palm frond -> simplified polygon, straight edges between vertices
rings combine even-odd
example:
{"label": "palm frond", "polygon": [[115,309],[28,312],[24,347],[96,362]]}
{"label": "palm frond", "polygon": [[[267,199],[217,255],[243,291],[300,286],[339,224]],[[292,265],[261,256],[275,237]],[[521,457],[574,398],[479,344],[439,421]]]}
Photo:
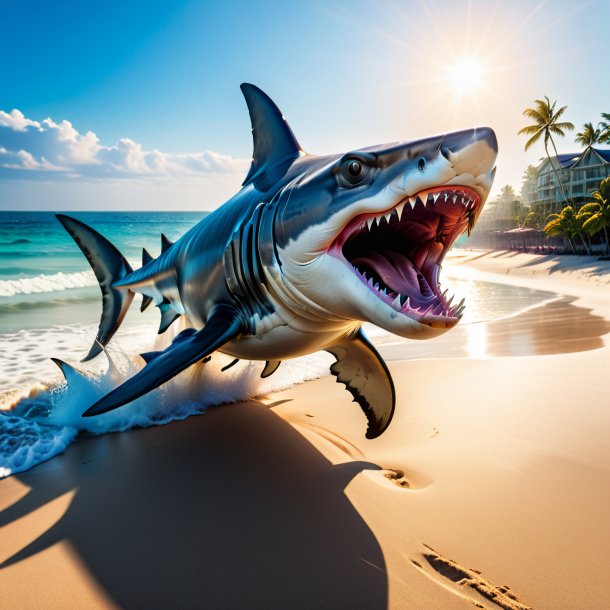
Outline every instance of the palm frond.
{"label": "palm frond", "polygon": [[550,132],[551,132],[556,135],[561,137],[565,137],[565,132],[559,127],[557,125],[551,124],[548,128]]}
{"label": "palm frond", "polygon": [[526,151],[534,144],[539,140],[541,134],[544,133],[540,129],[536,134],[529,138],[525,144],[524,149]]}
{"label": "palm frond", "polygon": [[583,223],[582,228],[588,232],[592,235],[598,232],[603,228],[604,224],[601,217],[599,212],[590,217]]}
{"label": "palm frond", "polygon": [[546,117],[537,110],[532,108],[526,108],[522,113],[522,115],[532,119],[541,125],[546,123],[547,121]]}
{"label": "palm frond", "polygon": [[532,125],[524,127],[518,131],[518,135],[531,135],[540,132],[543,128],[538,125]]}
{"label": "palm frond", "polygon": [[563,115],[567,108],[567,106],[562,106],[557,112],[553,114],[553,118],[555,121],[561,117]]}
{"label": "palm frond", "polygon": [[554,126],[562,130],[572,131],[575,128],[573,123],[569,122],[562,122],[558,123],[554,123]]}

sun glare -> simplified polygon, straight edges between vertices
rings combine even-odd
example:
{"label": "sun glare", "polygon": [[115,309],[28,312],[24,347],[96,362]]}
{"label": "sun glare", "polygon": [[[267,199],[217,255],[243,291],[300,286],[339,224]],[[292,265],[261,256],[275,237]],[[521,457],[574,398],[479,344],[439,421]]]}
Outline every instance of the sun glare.
{"label": "sun glare", "polygon": [[459,93],[471,92],[475,89],[480,86],[485,75],[485,69],[483,64],[477,59],[473,57],[463,57],[450,66],[447,79],[455,89]]}

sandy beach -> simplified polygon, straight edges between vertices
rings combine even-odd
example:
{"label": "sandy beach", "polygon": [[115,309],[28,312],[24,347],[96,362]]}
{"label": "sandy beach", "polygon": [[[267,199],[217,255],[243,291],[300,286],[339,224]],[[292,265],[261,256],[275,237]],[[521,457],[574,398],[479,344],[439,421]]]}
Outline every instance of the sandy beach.
{"label": "sandy beach", "polygon": [[391,427],[377,440],[364,439],[365,416],[331,375],[250,402],[209,409],[205,414],[161,427],[80,439],[59,457],[0,482],[0,608],[291,608],[494,609],[606,609],[610,607],[610,450],[610,263],[580,257],[458,251],[450,261],[459,277],[514,284],[559,293],[558,299],[515,316],[460,328],[436,340],[444,356],[404,360],[404,345],[381,345],[397,387],[397,409]]}

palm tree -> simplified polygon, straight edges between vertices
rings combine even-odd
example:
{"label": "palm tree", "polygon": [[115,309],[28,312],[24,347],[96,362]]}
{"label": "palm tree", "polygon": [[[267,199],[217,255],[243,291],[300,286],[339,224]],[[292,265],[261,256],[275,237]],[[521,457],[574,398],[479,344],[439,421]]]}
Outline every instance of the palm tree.
{"label": "palm tree", "polygon": [[605,143],[610,144],[610,113],[602,113],[601,115],[604,120],[599,123],[601,131],[600,141]]}
{"label": "palm tree", "polygon": [[566,237],[569,244],[573,252],[576,253],[575,243],[574,241],[576,237],[580,237],[586,251],[589,255],[589,248],[583,236],[583,227],[580,220],[577,216],[576,212],[572,206],[567,205],[558,213],[550,214],[547,219],[547,223],[544,227],[544,233],[549,237],[562,236]]}
{"label": "palm tree", "polygon": [[610,178],[606,178],[600,182],[599,189],[592,194],[594,201],[586,204],[581,208],[583,223],[582,227],[592,235],[600,231],[603,231],[606,244],[606,255],[610,255],[610,243],[608,229],[610,226]]}
{"label": "palm tree", "polygon": [[575,141],[580,144],[585,148],[593,145],[602,141],[602,129],[600,123],[597,128],[592,127],[594,126],[590,122],[583,125],[583,130],[577,133],[576,136]]}
{"label": "palm tree", "polygon": [[544,95],[544,100],[536,99],[534,108],[526,108],[522,114],[527,117],[533,119],[535,123],[521,129],[518,133],[530,136],[525,145],[526,152],[531,146],[542,138],[544,143],[545,151],[555,175],[558,184],[564,199],[567,205],[568,200],[562,183],[556,168],[552,161],[548,148],[549,141],[555,153],[555,157],[558,158],[557,150],[553,138],[553,134],[560,137],[565,137],[565,131],[573,131],[574,125],[569,122],[558,122],[568,106],[564,106],[555,111],[556,101],[551,104],[548,97]]}

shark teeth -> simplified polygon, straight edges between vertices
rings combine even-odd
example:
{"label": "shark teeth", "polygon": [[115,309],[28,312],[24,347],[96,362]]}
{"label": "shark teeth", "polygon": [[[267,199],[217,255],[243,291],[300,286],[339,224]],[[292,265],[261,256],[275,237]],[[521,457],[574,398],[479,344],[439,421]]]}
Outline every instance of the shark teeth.
{"label": "shark teeth", "polygon": [[455,206],[460,206],[464,208],[470,229],[474,224],[474,212],[478,205],[478,201],[475,197],[464,192],[460,189],[446,189],[433,192],[425,190],[407,197],[390,210],[386,210],[378,214],[372,214],[364,218],[359,228],[363,230],[371,231],[379,227],[382,221],[389,225],[395,222],[399,222],[409,212],[417,207],[421,210],[423,206],[428,209],[432,208],[440,202],[442,204],[451,204]]}
{"label": "shark teeth", "polygon": [[[392,208],[379,213],[370,213],[360,219],[356,230],[364,232],[383,231],[388,227],[408,219],[409,215],[433,210],[436,205],[441,206],[440,213],[448,213],[447,206],[451,206],[453,216],[458,210],[460,219],[457,225],[470,232],[475,222],[480,201],[478,195],[466,187],[426,189],[404,198]],[[439,317],[457,319],[462,317],[465,309],[464,300],[453,306],[454,296],[447,296],[447,289],[441,294],[438,280],[439,262],[434,273],[427,267],[429,285],[435,297],[419,295],[413,301],[409,295],[398,294],[392,289],[384,284],[377,276],[372,277],[369,271],[362,271],[352,265],[359,278],[380,299],[396,311],[410,316],[423,322]],[[411,261],[420,270],[425,262],[416,256]],[[448,236],[441,231],[435,241],[443,243]]]}
{"label": "shark teeth", "polygon": [[464,299],[457,305],[451,307],[451,303],[455,297],[446,298],[447,289],[440,296],[440,298],[431,303],[427,303],[419,306],[412,302],[408,295],[399,294],[370,277],[366,271],[362,272],[354,267],[355,272],[364,284],[371,290],[376,293],[378,297],[392,307],[394,310],[403,314],[414,314],[422,318],[439,317],[461,317],[465,308],[464,303]]}

